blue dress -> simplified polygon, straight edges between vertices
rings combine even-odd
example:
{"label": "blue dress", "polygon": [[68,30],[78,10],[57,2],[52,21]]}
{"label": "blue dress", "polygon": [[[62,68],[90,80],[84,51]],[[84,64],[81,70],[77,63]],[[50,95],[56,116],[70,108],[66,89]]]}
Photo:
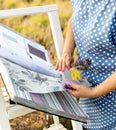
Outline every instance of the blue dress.
{"label": "blue dress", "polygon": [[[82,72],[82,76],[88,78],[90,83],[92,83],[92,87],[94,87],[101,83],[113,73],[116,71],[116,0],[71,0],[73,7],[74,13],[73,11],[72,24],[75,42],[78,50],[79,55],[78,53],[80,59],[84,59],[89,58],[91,61],[91,65],[89,66],[89,70],[83,71]],[[116,130],[116,91],[113,91],[103,96],[96,98],[84,98],[80,99],[80,106],[81,104],[83,110],[85,111],[89,118],[87,125],[85,123],[85,127],[86,127],[90,130]]]}

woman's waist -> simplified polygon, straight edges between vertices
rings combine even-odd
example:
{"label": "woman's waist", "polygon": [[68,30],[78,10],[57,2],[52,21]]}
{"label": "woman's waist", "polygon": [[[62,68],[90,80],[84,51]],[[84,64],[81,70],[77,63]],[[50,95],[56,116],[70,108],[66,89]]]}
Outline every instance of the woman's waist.
{"label": "woman's waist", "polygon": [[89,82],[92,84],[92,87],[96,86],[102,82],[106,79],[114,72],[116,71],[114,70],[110,71],[106,70],[108,71],[103,71],[99,69],[98,70],[96,69],[91,69],[93,70],[82,71],[81,76],[83,77],[81,78],[86,78],[88,81]]}

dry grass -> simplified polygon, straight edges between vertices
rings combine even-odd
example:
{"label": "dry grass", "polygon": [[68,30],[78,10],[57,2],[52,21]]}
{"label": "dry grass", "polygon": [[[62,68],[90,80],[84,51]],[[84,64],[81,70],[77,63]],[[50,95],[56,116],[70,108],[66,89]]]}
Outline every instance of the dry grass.
{"label": "dry grass", "polygon": [[[10,120],[11,130],[46,130],[44,129],[49,128],[52,123],[53,125],[53,120],[52,115],[48,115],[48,114],[38,111],[34,111],[36,112],[33,112],[29,114],[23,115],[25,116],[18,117],[14,119]],[[64,125],[65,128],[67,128],[67,130],[72,130],[72,126],[70,120],[64,118],[60,118],[60,123]],[[49,118],[47,121],[46,116],[47,115],[49,116]]]}
{"label": "dry grass", "polygon": [[45,113],[39,111],[35,111],[37,112],[34,112],[27,114],[23,116],[18,117],[14,119],[10,120],[11,130],[43,130],[43,129],[46,125],[47,121],[46,123],[46,117]]}

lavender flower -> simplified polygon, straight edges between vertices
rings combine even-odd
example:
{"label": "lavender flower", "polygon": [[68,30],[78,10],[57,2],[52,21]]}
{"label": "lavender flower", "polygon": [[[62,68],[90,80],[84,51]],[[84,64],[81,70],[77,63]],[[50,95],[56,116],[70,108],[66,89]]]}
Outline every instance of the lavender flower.
{"label": "lavender flower", "polygon": [[88,70],[89,65],[91,65],[91,60],[89,59],[84,59],[82,60],[78,59],[73,65],[72,63],[72,67],[76,68],[74,69],[83,70]]}

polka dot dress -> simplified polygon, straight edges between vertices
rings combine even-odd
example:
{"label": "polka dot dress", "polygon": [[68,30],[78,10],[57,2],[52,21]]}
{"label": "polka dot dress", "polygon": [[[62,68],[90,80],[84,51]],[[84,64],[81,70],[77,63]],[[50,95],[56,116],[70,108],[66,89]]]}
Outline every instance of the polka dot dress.
{"label": "polka dot dress", "polygon": [[[92,87],[94,87],[103,81],[114,72],[116,71],[116,0],[71,0],[74,10],[73,16],[72,19],[72,26],[76,45],[78,49],[80,59],[84,59],[89,58],[92,62],[90,66],[88,71],[84,71],[82,72],[82,76],[87,77],[92,84]],[[105,95],[98,98],[90,99],[86,98],[80,99],[80,104],[84,110],[87,114],[89,118],[87,125],[85,123],[85,127],[86,127],[90,130],[116,130],[116,91],[113,91]]]}

